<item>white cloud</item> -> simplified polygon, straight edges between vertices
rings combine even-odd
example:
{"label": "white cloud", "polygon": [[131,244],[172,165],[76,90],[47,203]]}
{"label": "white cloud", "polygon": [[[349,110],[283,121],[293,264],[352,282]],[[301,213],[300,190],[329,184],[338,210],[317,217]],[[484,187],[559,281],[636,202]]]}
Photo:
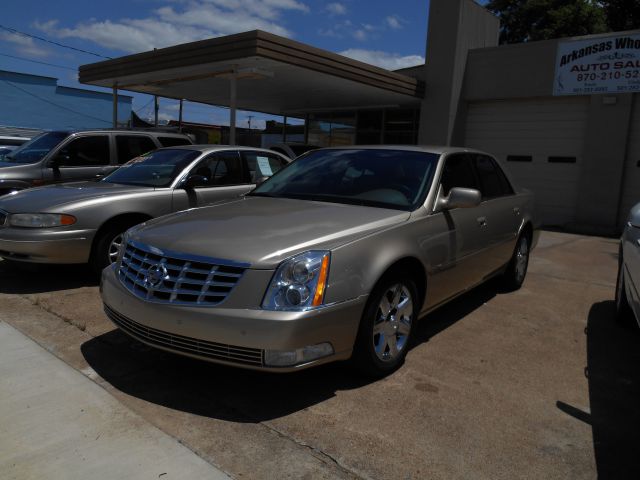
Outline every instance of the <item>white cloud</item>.
{"label": "white cloud", "polygon": [[45,57],[49,55],[50,51],[37,44],[32,38],[18,34],[7,32],[0,32],[0,41],[4,41],[10,43],[15,46],[17,52],[28,56]]}
{"label": "white cloud", "polygon": [[365,41],[368,37],[367,32],[363,29],[358,29],[353,32],[353,37],[357,40],[361,41]]}
{"label": "white cloud", "polygon": [[293,36],[290,31],[277,22],[283,11],[297,11],[305,13],[310,9],[303,3],[296,0],[163,0],[173,3],[158,8],[145,18],[122,18],[118,20],[101,20],[92,19],[77,24],[73,27],[59,27],[57,21],[53,20],[42,23],[35,22],[35,27],[51,35],[61,38],[73,37],[88,40],[110,49],[131,53],[209,38],[258,29],[287,37]]}
{"label": "white cloud", "polygon": [[403,28],[403,21],[398,17],[394,15],[390,15],[392,16],[387,16],[385,20],[388,26],[393,29],[399,29]]}
{"label": "white cloud", "polygon": [[350,49],[340,52],[340,54],[363,62],[381,67],[390,70],[395,70],[425,64],[425,58],[419,55],[409,55],[403,56],[399,54],[375,50],[355,49]]}
{"label": "white cloud", "polygon": [[326,5],[326,9],[330,14],[335,15],[344,15],[348,12],[346,8],[343,4],[336,2],[332,3],[330,3]]}

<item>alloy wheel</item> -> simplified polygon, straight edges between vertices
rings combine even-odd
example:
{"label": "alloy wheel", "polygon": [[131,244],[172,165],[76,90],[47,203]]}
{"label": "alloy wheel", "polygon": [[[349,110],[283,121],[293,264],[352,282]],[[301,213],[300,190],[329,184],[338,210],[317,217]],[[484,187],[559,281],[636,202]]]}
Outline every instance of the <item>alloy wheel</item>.
{"label": "alloy wheel", "polygon": [[407,346],[407,341],[411,332],[413,317],[413,301],[410,291],[405,285],[399,283],[389,287],[382,296],[374,319],[372,340],[376,356],[383,362],[395,361]]}

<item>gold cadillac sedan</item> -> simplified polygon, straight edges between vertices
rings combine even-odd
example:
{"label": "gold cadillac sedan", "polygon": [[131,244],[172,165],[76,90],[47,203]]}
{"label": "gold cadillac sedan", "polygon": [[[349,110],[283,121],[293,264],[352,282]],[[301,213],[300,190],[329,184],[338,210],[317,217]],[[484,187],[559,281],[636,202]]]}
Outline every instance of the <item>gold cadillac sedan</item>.
{"label": "gold cadillac sedan", "polygon": [[460,148],[380,146],[364,147],[317,149],[298,158],[243,198],[153,219],[127,231],[116,262],[102,272],[101,292],[106,314],[118,327],[141,342],[165,350],[223,364],[283,373],[337,360],[350,360],[364,373],[375,376],[386,375],[402,365],[420,317],[493,276],[500,276],[509,289],[518,289],[525,279],[530,251],[537,241],[532,195],[514,185],[493,157],[481,152]]}

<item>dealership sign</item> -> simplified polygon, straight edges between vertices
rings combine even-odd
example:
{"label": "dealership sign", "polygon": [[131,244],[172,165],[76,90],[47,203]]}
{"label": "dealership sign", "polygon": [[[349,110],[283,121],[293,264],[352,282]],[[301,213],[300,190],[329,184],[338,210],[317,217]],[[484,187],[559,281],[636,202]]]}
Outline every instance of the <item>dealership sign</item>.
{"label": "dealership sign", "polygon": [[559,42],[557,53],[553,91],[553,95],[589,95],[594,94],[640,92],[640,33],[635,34],[623,34],[586,40],[568,41]]}

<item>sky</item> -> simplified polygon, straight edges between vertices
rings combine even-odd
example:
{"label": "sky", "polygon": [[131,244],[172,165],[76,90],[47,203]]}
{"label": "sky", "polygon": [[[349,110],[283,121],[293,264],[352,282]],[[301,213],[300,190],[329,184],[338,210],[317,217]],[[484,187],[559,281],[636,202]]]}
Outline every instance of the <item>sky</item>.
{"label": "sky", "polygon": [[[307,0],[111,0],[104,2],[81,0],[60,0],[48,2],[41,0],[4,1],[0,25],[84,51],[65,48],[0,28],[0,69],[56,77],[59,85],[95,89],[77,82],[77,66],[101,60],[192,41],[259,29],[389,69],[396,69],[424,63],[429,0],[343,0],[335,2]],[[185,101],[183,120],[228,125],[228,110]],[[153,116],[153,100],[149,95],[122,92],[134,96],[133,109],[145,119]],[[247,127],[250,114],[252,128],[262,128],[265,120],[282,118],[248,112],[238,112],[237,126]],[[177,100],[160,99],[160,120],[177,119]]]}

